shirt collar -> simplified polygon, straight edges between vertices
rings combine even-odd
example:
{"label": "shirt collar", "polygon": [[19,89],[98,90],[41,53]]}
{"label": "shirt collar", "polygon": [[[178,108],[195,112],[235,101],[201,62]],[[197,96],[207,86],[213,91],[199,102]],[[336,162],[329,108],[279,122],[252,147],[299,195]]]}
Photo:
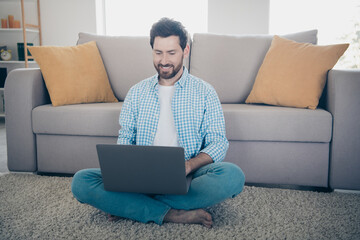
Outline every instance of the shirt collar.
{"label": "shirt collar", "polygon": [[[181,87],[184,87],[186,80],[189,74],[187,69],[184,65],[183,70],[183,72],[181,77],[175,84],[176,87],[177,85]],[[154,74],[153,81],[152,79],[153,83],[152,82],[153,87],[156,87],[158,84],[158,79],[159,75],[157,73],[155,76]]]}

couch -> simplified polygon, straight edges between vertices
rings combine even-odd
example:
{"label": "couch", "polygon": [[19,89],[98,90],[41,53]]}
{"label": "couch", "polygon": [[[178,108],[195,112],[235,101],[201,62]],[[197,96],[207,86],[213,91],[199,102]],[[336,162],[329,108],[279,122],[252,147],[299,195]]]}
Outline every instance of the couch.
{"label": "couch", "polygon": [[[244,103],[251,90],[257,73],[270,46],[273,35],[230,35],[204,34],[196,33],[192,37],[190,57],[184,64],[192,74],[210,83],[217,91],[224,111],[227,135],[230,145],[225,161],[235,163],[243,169],[247,183],[279,184],[360,190],[360,70],[329,70],[327,83],[317,109],[313,110],[307,109]],[[116,143],[119,128],[118,119],[123,101],[130,87],[136,83],[156,73],[152,61],[152,53],[148,37],[112,37],[80,33],[78,44],[95,40],[105,66],[112,89],[119,103],[98,103],[69,105],[53,107],[50,100],[40,69],[18,69],[9,73],[5,87],[6,120],[8,167],[10,171],[19,171],[43,173],[59,173],[72,174],[81,169],[99,167],[95,145],[99,143]],[[313,30],[282,36],[300,42],[317,43],[317,31]]]}

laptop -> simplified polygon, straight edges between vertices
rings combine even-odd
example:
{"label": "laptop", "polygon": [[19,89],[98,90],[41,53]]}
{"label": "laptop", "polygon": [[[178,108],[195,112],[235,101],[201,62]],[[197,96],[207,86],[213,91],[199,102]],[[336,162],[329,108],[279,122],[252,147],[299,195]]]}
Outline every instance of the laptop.
{"label": "laptop", "polygon": [[130,192],[150,194],[177,194],[182,195],[187,193],[192,179],[190,175],[186,178],[185,165],[184,149],[180,147],[148,146],[129,145],[107,144],[98,144],[96,146],[105,190],[119,192]]}

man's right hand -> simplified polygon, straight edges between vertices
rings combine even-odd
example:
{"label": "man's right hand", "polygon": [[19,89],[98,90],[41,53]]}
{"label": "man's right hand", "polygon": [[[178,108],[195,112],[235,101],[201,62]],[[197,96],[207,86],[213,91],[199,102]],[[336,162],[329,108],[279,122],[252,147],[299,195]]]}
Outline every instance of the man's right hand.
{"label": "man's right hand", "polygon": [[192,171],[191,163],[189,159],[188,161],[185,161],[185,166],[186,176],[188,176]]}

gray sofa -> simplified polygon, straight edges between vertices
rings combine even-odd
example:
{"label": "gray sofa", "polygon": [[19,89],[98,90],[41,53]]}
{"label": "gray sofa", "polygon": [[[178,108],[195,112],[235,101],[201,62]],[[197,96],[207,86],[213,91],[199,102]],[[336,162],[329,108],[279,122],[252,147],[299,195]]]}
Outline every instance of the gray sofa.
{"label": "gray sofa", "polygon": [[[185,62],[191,74],[201,78],[214,86],[222,103],[225,117],[227,135],[230,145],[225,161],[233,162],[242,168],[246,176],[247,183],[285,184],[360,190],[360,70],[330,70],[326,86],[319,107],[315,110],[259,105],[243,104],[250,92],[258,70],[271,43],[272,35],[236,35],[194,34],[191,44],[191,52],[189,60]],[[115,95],[119,99],[119,103],[104,103],[82,104],[52,107],[40,69],[20,69],[12,71],[8,76],[5,87],[6,121],[8,156],[8,167],[10,171],[44,172],[49,173],[73,173],[84,168],[99,167],[95,145],[99,143],[116,143],[119,128],[118,119],[123,101],[130,87],[141,80],[155,74],[148,37],[116,37],[102,36],[80,33],[78,44],[96,40]],[[299,42],[317,43],[317,30],[293,34],[283,36]]]}

